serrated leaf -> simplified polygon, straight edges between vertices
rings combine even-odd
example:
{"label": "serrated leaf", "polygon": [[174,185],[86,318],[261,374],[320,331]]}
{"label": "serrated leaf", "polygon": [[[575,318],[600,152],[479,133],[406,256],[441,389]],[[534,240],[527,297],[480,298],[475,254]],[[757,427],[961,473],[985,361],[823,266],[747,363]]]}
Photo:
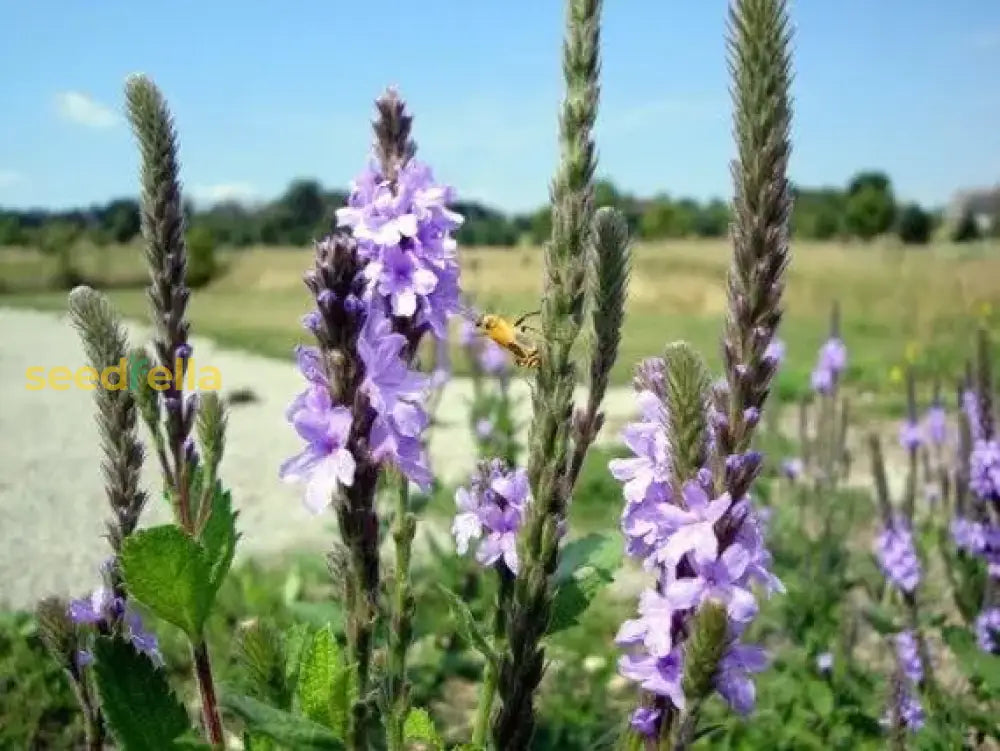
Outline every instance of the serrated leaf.
{"label": "serrated leaf", "polygon": [[229,570],[234,556],[237,542],[239,538],[235,525],[238,514],[233,511],[230,492],[222,490],[221,484],[217,483],[210,500],[211,506],[211,513],[203,529],[199,540],[204,550],[210,572],[209,579],[213,594],[217,592]]}
{"label": "serrated leaf", "polygon": [[251,734],[263,736],[290,748],[305,751],[342,751],[344,745],[332,730],[308,719],[267,705],[250,697],[233,694],[224,693],[221,700],[222,706],[243,720]]}
{"label": "serrated leaf", "polygon": [[182,629],[193,639],[199,638],[204,622],[208,615],[214,593],[210,585],[210,568],[202,547],[191,537],[174,525],[162,525],[137,532],[127,537],[123,545],[121,559],[122,569],[128,592],[162,619]]}
{"label": "serrated leaf", "polygon": [[404,741],[413,742],[418,742],[426,744],[435,751],[440,751],[444,748],[442,740],[435,727],[433,721],[427,711],[423,709],[415,708],[410,710],[405,720],[403,729]]}
{"label": "serrated leaf", "polygon": [[313,629],[309,624],[301,623],[296,623],[285,632],[285,677],[289,685],[297,684],[303,654],[312,639]]}
{"label": "serrated leaf", "polygon": [[476,623],[473,615],[466,602],[456,593],[441,584],[436,584],[437,588],[447,599],[450,609],[457,622],[461,636],[476,648],[488,661],[496,663],[498,658],[492,645]]}
{"label": "serrated leaf", "polygon": [[552,607],[552,612],[547,635],[552,635],[578,624],[579,618],[597,595],[613,578],[609,572],[599,569],[587,568],[560,586],[556,592]]}
{"label": "serrated leaf", "polygon": [[992,693],[1000,693],[1000,656],[990,654],[980,650],[972,634],[966,629],[954,626],[943,628],[943,635],[947,644],[954,654],[964,674],[971,680],[979,682]]}
{"label": "serrated leaf", "polygon": [[558,586],[569,581],[578,570],[589,567],[612,573],[620,566],[622,555],[621,542],[609,535],[593,533],[566,544],[560,552],[560,562],[552,581]]}
{"label": "serrated leaf", "polygon": [[102,636],[96,639],[94,646],[94,671],[102,709],[114,737],[125,751],[143,751],[168,747],[191,729],[186,710],[173,693],[163,672],[158,671],[146,655],[138,653],[132,645],[120,639]]}
{"label": "serrated leaf", "polygon": [[296,691],[299,701],[300,710],[306,717],[327,727],[333,728],[332,708],[333,700],[332,690],[334,676],[340,666],[340,651],[332,631],[327,627],[317,631],[303,654]]}

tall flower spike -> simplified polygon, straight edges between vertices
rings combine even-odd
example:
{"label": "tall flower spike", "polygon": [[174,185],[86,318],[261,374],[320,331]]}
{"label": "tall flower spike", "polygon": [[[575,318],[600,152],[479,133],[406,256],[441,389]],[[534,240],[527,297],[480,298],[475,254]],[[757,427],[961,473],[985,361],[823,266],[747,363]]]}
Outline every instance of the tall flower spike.
{"label": "tall flower spike", "polygon": [[154,345],[159,364],[174,376],[161,396],[166,418],[166,442],[173,464],[170,474],[173,480],[175,500],[182,525],[190,531],[192,524],[188,494],[190,478],[184,446],[194,420],[194,401],[184,401],[182,391],[177,388],[191,354],[186,308],[190,292],[186,283],[187,254],[176,138],[172,118],[162,94],[150,80],[142,76],[131,76],[126,85],[127,113],[141,152],[141,217],[146,259],[150,274],[149,295],[155,332]]}
{"label": "tall flower spike", "polygon": [[544,251],[544,290],[541,318],[540,362],[532,399],[533,419],[530,431],[528,473],[534,499],[518,542],[522,571],[516,580],[506,648],[502,656],[498,685],[501,704],[491,727],[495,746],[504,751],[528,748],[535,729],[534,696],[543,672],[544,652],[540,643],[549,622],[553,594],[549,580],[558,564],[558,542],[569,498],[570,436],[576,375],[571,354],[583,323],[587,244],[593,213],[593,176],[596,162],[592,131],[597,112],[601,0],[568,0],[566,4],[567,26],[563,51],[563,71],[567,88],[560,117],[560,163],[552,185],[552,236]]}
{"label": "tall flower spike", "polygon": [[597,210],[594,217],[589,254],[588,275],[588,294],[592,322],[588,401],[585,409],[577,412],[574,418],[573,442],[574,450],[568,483],[572,487],[579,475],[587,451],[603,425],[603,416],[599,408],[607,389],[610,373],[617,357],[625,311],[625,304],[631,264],[631,256],[626,218],[620,210],[604,207]]}
{"label": "tall flower spike", "polygon": [[[139,489],[139,478],[144,456],[143,448],[138,438],[136,427],[138,410],[129,384],[115,381],[113,389],[100,386],[94,390],[100,443],[103,455],[102,472],[105,482],[105,490],[114,518],[107,526],[109,542],[115,554],[119,554],[123,540],[135,530],[147,496]],[[89,366],[99,375],[124,361],[128,363],[128,341],[117,314],[104,296],[88,287],[77,287],[69,294],[69,315],[80,334]],[[123,594],[121,581],[115,571],[113,585],[119,597]],[[108,377],[122,378],[117,372]]]}
{"label": "tall flower spike", "polygon": [[[791,120],[790,83],[791,78],[790,31],[785,0],[734,0],[729,11],[729,59],[733,78],[734,122],[738,156],[731,167],[735,188],[732,232],[734,255],[728,278],[728,302],[722,349],[728,391],[721,392],[716,407],[728,419],[716,432],[718,456],[724,457],[748,451],[756,421],[762,411],[777,364],[764,354],[777,332],[782,313],[781,300],[785,285],[783,276],[789,261],[788,229],[792,200],[786,173],[791,150],[789,136]],[[727,488],[734,498],[741,498],[754,478],[751,474]]]}

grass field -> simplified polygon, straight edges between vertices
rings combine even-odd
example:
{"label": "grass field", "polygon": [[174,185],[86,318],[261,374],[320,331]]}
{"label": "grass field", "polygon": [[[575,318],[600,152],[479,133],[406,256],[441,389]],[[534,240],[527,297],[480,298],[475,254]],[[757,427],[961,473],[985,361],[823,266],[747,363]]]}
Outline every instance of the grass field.
{"label": "grass field", "polygon": [[[950,383],[969,353],[973,329],[980,321],[991,326],[1000,320],[1000,247],[983,243],[910,249],[889,246],[795,243],[788,281],[787,314],[780,333],[788,346],[788,361],[779,381],[778,394],[789,399],[806,387],[816,348],[826,333],[831,302],[841,301],[843,336],[852,352],[848,380],[858,391],[869,392],[879,404],[898,407],[898,388],[892,376],[893,368],[910,361],[925,380],[938,375]],[[627,321],[615,381],[625,383],[637,359],[657,353],[668,340],[687,339],[717,362],[718,340],[725,303],[725,276],[731,250],[724,241],[676,241],[636,246]],[[229,345],[277,357],[288,357],[293,344],[306,339],[297,322],[310,305],[300,277],[310,262],[310,251],[288,248],[258,248],[222,254],[223,274],[193,295],[190,311],[195,333]],[[481,307],[512,314],[539,307],[542,256],[537,248],[462,250],[463,285]],[[94,285],[106,288],[124,315],[145,319],[146,308],[141,250],[136,246],[82,249],[76,253],[78,270]],[[65,292],[50,289],[55,264],[31,250],[0,249],[0,304],[56,310],[65,309]],[[459,373],[463,358],[455,359]]]}

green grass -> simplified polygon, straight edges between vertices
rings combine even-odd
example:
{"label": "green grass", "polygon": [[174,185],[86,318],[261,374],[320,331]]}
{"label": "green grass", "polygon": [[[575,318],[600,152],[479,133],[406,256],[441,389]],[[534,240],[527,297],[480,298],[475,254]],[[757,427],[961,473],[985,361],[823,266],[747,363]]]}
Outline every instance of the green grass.
{"label": "green grass", "polygon": [[[842,331],[851,353],[847,382],[856,391],[870,392],[881,407],[899,408],[898,388],[891,371],[910,362],[924,379],[939,377],[950,383],[969,354],[973,329],[982,321],[992,328],[1000,319],[1000,249],[994,245],[944,246],[911,250],[882,246],[795,243],[785,299],[787,311],[780,333],[788,346],[788,359],[776,386],[779,396],[788,399],[805,392],[817,347],[826,336],[830,304],[839,299],[843,308]],[[627,383],[636,361],[659,352],[667,341],[687,339],[718,366],[719,340],[725,307],[725,276],[731,251],[722,241],[677,241],[637,245],[628,311],[619,359],[612,376],[616,384]],[[222,254],[223,274],[193,295],[189,313],[195,334],[212,338],[223,345],[279,358],[289,358],[293,345],[307,339],[298,322],[310,303],[300,277],[311,259],[308,250],[264,248]],[[467,250],[462,255],[464,286],[482,308],[512,315],[539,307],[542,254],[535,248],[512,250]],[[140,248],[116,247],[99,250],[83,248],[77,254],[79,272],[107,291],[124,316],[144,321],[148,316]],[[54,272],[52,261],[33,252],[0,248],[0,304],[56,311],[65,310],[65,292],[46,288]],[[465,358],[455,357],[453,361],[461,373]]]}

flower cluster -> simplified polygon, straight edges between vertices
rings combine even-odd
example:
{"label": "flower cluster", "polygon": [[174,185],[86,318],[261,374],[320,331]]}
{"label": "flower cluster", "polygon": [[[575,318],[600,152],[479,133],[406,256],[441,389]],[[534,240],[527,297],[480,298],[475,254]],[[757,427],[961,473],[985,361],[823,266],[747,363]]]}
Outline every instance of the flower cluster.
{"label": "flower cluster", "polygon": [[[365,422],[370,426],[368,441],[372,458],[396,467],[410,480],[423,487],[429,486],[431,478],[420,436],[429,421],[420,404],[428,384],[426,377],[410,370],[400,353],[406,344],[405,336],[393,332],[388,318],[377,304],[368,308],[357,342],[357,350],[364,367],[364,379],[359,390],[365,395],[369,413]],[[321,350],[314,347],[298,347],[297,354],[299,367],[307,382],[307,388],[295,398],[285,414],[306,445],[302,452],[283,463],[278,474],[288,482],[306,482],[305,505],[314,513],[322,512],[341,488],[352,486],[357,462],[349,444],[356,415],[349,406],[334,401],[330,379],[327,375]]]}
{"label": "flower cluster", "polygon": [[901,425],[899,431],[899,442],[901,447],[907,451],[916,451],[924,442],[924,436],[922,428],[920,424],[914,420],[907,418]]}
{"label": "flower cluster", "polygon": [[925,713],[919,700],[910,686],[901,681],[894,691],[893,701],[895,705],[893,709],[890,709],[882,719],[881,724],[887,727],[891,726],[893,721],[893,714],[897,715],[902,727],[911,732],[918,732],[925,724]]}
{"label": "flower cluster", "polygon": [[976,620],[975,625],[978,646],[985,652],[996,654],[1000,654],[1000,608],[993,607],[983,611]]}
{"label": "flower cluster", "polygon": [[[115,596],[110,588],[101,585],[89,597],[71,600],[68,609],[69,618],[76,624],[95,626],[102,630],[110,630],[114,624],[122,624],[126,638],[138,652],[147,655],[158,667],[164,663],[156,636],[145,629],[140,615],[123,598]],[[81,666],[91,663],[94,657],[88,650],[81,650],[77,655],[77,663]]]}
{"label": "flower cluster", "polygon": [[315,297],[316,309],[303,317],[303,326],[315,334],[320,346],[298,348],[298,362],[308,386],[291,404],[286,416],[306,444],[302,452],[285,462],[279,471],[283,480],[306,483],[305,504],[315,514],[323,510],[342,489],[353,485],[360,463],[392,466],[420,487],[428,487],[432,480],[421,438],[429,422],[423,403],[432,381],[409,366],[422,333],[429,332],[441,342],[447,339],[447,318],[458,308],[459,274],[452,231],[462,219],[445,207],[452,191],[434,183],[428,167],[409,159],[391,182],[370,166],[353,185],[348,207],[338,210],[338,223],[351,229],[353,236],[333,235],[316,244],[316,267],[306,274],[306,282]]}
{"label": "flower cluster", "polygon": [[531,502],[531,492],[526,470],[522,468],[511,469],[501,459],[481,462],[468,487],[460,487],[454,496],[458,511],[451,527],[459,554],[466,554],[471,540],[479,540],[476,551],[476,561],[485,566],[492,566],[501,561],[512,574],[518,573],[517,534],[524,520],[527,505]]}
{"label": "flower cluster", "polygon": [[369,296],[386,301],[393,316],[413,319],[416,326],[430,330],[437,339],[446,339],[448,317],[459,309],[459,269],[456,252],[456,243],[450,233],[462,224],[463,218],[446,207],[454,199],[451,188],[436,183],[428,166],[410,158],[399,170],[394,180],[385,179],[375,166],[370,164],[352,184],[347,206],[337,210],[337,226],[350,228],[356,240]]}
{"label": "flower cluster", "polygon": [[971,437],[975,441],[982,439],[982,426],[980,418],[980,412],[978,395],[974,389],[967,388],[962,391],[961,398],[961,403],[970,432]]}
{"label": "flower cluster", "polygon": [[902,673],[912,684],[919,684],[923,679],[923,673],[916,635],[911,631],[903,631],[896,634],[894,638],[896,650],[896,657]]}
{"label": "flower cluster", "polygon": [[921,577],[921,566],[915,550],[912,534],[906,521],[901,517],[897,517],[891,526],[887,527],[878,535],[875,545],[875,554],[881,569],[890,582],[904,592],[911,593],[916,589]]}
{"label": "flower cluster", "polygon": [[969,471],[969,487],[976,496],[982,500],[996,503],[1000,503],[1000,442],[996,439],[985,439],[981,438],[976,440],[970,456]]}
{"label": "flower cluster", "polygon": [[847,361],[847,348],[843,341],[837,336],[831,336],[823,345],[819,352],[816,365],[811,375],[811,384],[816,393],[827,394],[831,392],[846,367]]}
{"label": "flower cluster", "polygon": [[[770,571],[770,556],[764,544],[763,522],[754,512],[747,497],[734,502],[728,493],[714,494],[711,471],[703,467],[694,478],[679,483],[674,478],[665,404],[654,390],[640,385],[637,396],[641,419],[625,427],[622,439],[635,456],[611,461],[609,468],[613,476],[623,484],[625,503],[621,524],[626,543],[626,552],[656,574],[656,584],[640,595],[638,617],[622,624],[615,641],[628,651],[619,661],[619,672],[652,694],[666,699],[679,710],[686,704],[683,690],[685,622],[708,601],[724,605],[727,614],[729,643],[716,673],[715,687],[734,710],[745,714],[753,709],[755,692],[751,675],[766,668],[766,657],[759,647],[739,643],[740,636],[759,611],[751,586],[760,583],[769,593],[783,588]],[[654,731],[663,711],[658,708],[642,707],[632,716],[633,727],[646,735]],[[740,520],[732,534],[722,538],[718,532],[723,518]],[[646,374],[662,373],[665,365],[662,361],[643,364]]]}
{"label": "flower cluster", "polygon": [[924,418],[924,427],[925,433],[931,444],[941,447],[948,441],[948,433],[947,414],[945,408],[936,400],[928,409]]}

